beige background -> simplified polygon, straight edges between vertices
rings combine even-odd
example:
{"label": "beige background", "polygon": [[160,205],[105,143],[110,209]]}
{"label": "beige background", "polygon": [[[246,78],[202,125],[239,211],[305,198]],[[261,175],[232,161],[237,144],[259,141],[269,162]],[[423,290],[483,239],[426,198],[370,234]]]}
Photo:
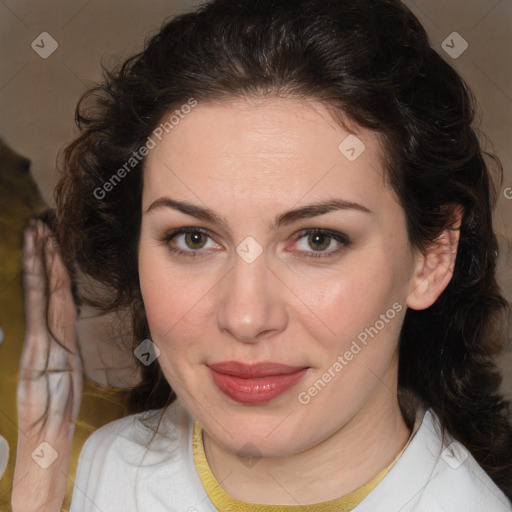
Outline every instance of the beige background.
{"label": "beige background", "polygon": [[[57,153],[74,135],[73,115],[77,98],[100,77],[100,61],[111,66],[143,47],[145,37],[158,31],[165,18],[188,9],[199,2],[180,0],[151,0],[144,2],[129,0],[53,0],[44,2],[33,0],[0,0],[0,137],[15,150],[32,161],[32,173],[46,202],[52,204],[52,191],[56,176],[54,165]],[[505,168],[505,174],[495,218],[495,224],[503,250],[499,278],[507,298],[512,301],[512,187],[506,197],[507,188],[512,186],[512,0],[406,0],[406,4],[412,8],[431,36],[432,45],[460,72],[470,85],[481,105],[482,128],[488,139],[487,147],[498,154]],[[442,48],[442,43],[452,32],[458,32],[468,43],[468,49],[457,59],[450,57]],[[58,43],[58,49],[46,59],[41,58],[30,45],[43,32],[48,32]],[[506,368],[504,389],[512,398],[512,348],[507,349],[500,362]],[[15,417],[5,412],[0,403],[0,417],[14,425]]]}

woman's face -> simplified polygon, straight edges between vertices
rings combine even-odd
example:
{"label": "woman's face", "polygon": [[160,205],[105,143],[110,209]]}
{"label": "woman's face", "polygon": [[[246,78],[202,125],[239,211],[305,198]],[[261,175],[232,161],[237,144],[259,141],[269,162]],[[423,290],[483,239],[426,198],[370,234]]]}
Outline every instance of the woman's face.
{"label": "woman's face", "polygon": [[237,454],[248,442],[263,456],[281,456],[305,450],[320,443],[358,416],[370,414],[396,400],[397,339],[412,287],[416,258],[407,241],[404,213],[384,181],[382,151],[375,133],[356,128],[356,138],[334,122],[322,104],[295,99],[268,98],[250,103],[240,99],[199,105],[179,121],[148,154],[145,164],[139,266],[141,289],[153,341],[160,350],[159,365],[183,404],[221,446]]}

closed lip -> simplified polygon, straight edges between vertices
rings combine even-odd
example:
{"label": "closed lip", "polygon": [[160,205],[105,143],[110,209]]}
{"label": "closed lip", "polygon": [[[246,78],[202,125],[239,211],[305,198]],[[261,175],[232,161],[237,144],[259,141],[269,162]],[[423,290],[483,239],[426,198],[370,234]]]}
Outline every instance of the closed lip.
{"label": "closed lip", "polygon": [[245,379],[266,377],[280,375],[287,375],[296,373],[309,367],[306,366],[295,366],[272,362],[262,362],[249,364],[236,361],[227,361],[223,362],[211,363],[206,366],[219,373]]}

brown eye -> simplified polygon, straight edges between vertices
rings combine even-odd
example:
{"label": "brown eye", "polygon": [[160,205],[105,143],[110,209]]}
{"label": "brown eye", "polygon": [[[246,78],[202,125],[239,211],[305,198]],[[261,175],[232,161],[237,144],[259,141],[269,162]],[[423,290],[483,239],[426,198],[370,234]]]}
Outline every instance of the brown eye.
{"label": "brown eye", "polygon": [[337,232],[333,232],[317,228],[315,229],[307,229],[300,232],[297,237],[296,243],[299,248],[297,252],[307,258],[309,257],[314,258],[330,257],[337,254],[349,245],[349,240],[344,234]]}
{"label": "brown eye", "polygon": [[207,236],[203,233],[198,231],[190,231],[185,234],[184,240],[187,246],[191,249],[202,249],[206,243]]}
{"label": "brown eye", "polygon": [[314,233],[309,235],[308,242],[313,249],[321,251],[325,250],[330,244],[332,237],[328,235],[321,233]]}
{"label": "brown eye", "polygon": [[212,251],[206,249],[215,249],[219,247],[213,240],[209,233],[199,228],[182,228],[173,231],[165,235],[161,240],[167,247],[170,252],[179,256],[196,257],[200,257],[205,256]]}

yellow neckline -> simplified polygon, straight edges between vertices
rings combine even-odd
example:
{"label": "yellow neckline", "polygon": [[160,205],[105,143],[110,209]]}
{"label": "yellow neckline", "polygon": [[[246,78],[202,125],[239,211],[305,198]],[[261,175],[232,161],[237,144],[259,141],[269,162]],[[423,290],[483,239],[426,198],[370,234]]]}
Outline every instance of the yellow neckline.
{"label": "yellow neckline", "polygon": [[360,503],[380,482],[387,474],[408,446],[414,433],[410,437],[405,446],[388,467],[383,470],[369,482],[346,495],[336,499],[314,504],[304,505],[276,505],[248,503],[234,498],[225,492],[211,470],[204,451],[203,436],[202,428],[198,422],[194,420],[193,441],[193,454],[195,466],[202,483],[210,499],[215,507],[222,512],[278,512],[282,511],[291,512],[325,512],[333,509],[339,512],[348,512]]}

